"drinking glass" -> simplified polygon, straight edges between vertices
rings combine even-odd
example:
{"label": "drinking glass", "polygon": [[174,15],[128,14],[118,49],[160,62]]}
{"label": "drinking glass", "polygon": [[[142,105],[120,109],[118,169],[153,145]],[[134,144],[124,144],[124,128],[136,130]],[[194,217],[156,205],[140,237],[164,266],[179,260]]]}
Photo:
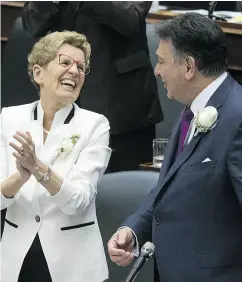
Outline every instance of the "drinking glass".
{"label": "drinking glass", "polygon": [[164,157],[164,152],[168,142],[168,139],[160,138],[158,138],[153,140],[153,165],[160,168],[162,164]]}

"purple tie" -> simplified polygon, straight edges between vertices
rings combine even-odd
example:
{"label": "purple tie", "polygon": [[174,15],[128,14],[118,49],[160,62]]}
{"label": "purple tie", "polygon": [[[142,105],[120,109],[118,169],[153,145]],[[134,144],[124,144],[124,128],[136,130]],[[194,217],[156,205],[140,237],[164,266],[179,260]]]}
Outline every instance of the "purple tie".
{"label": "purple tie", "polygon": [[186,137],[190,124],[191,121],[194,115],[190,108],[191,107],[187,107],[184,112],[182,116],[180,127],[179,141],[177,149],[177,158],[182,151],[183,151],[184,145],[184,144]]}

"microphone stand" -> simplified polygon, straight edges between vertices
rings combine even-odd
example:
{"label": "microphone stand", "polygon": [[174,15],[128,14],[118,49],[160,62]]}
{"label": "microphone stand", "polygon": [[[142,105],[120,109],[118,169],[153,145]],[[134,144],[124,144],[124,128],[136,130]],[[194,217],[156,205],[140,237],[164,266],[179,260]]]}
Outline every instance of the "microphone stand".
{"label": "microphone stand", "polygon": [[133,267],[131,271],[127,277],[124,282],[134,282],[134,281],[138,274],[140,270],[147,260],[148,260],[149,256],[147,256],[146,258],[145,256],[145,260],[144,258],[141,263],[139,263],[139,259],[138,257],[136,262],[135,262]]}
{"label": "microphone stand", "polygon": [[139,257],[136,260],[132,268],[124,282],[133,282],[143,266],[149,258],[153,256],[154,252],[155,246],[154,244],[150,242],[146,242],[141,249],[141,253]]}

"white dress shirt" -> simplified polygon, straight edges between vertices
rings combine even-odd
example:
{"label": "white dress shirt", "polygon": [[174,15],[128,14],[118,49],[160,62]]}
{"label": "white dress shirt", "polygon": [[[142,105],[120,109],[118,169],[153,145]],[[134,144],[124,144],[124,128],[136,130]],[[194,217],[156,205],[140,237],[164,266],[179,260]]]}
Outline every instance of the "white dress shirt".
{"label": "white dress shirt", "polygon": [[[190,108],[194,115],[194,117],[198,114],[200,110],[204,109],[209,100],[215,92],[225,79],[227,76],[227,72],[225,72],[222,74],[215,80],[204,89],[193,101]],[[190,125],[188,132],[189,135],[188,142],[189,143],[194,135],[196,129],[194,119],[193,119]]]}

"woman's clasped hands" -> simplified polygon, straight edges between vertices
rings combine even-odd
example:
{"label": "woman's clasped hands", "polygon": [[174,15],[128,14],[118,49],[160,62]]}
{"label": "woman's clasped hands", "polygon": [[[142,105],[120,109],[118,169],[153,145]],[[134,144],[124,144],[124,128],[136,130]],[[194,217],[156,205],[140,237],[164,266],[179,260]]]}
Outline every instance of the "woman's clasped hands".
{"label": "woman's clasped hands", "polygon": [[31,174],[32,169],[33,170],[37,163],[37,158],[35,152],[35,145],[29,132],[27,130],[25,133],[21,131],[17,131],[13,136],[19,143],[20,144],[16,144],[13,142],[9,142],[9,145],[15,150],[13,153],[14,158],[15,156],[16,162],[16,166],[22,178],[26,181],[30,178]]}

